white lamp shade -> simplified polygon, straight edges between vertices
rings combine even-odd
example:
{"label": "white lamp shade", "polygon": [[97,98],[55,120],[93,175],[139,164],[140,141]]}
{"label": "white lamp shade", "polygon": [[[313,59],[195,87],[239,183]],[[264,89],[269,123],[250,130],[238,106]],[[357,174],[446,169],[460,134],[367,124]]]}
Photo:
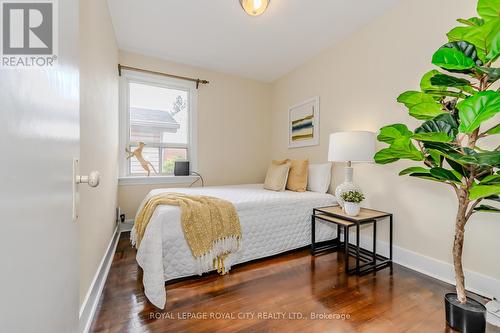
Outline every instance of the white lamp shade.
{"label": "white lamp shade", "polygon": [[373,162],[373,157],[375,153],[375,133],[367,131],[347,131],[343,132],[338,132],[330,134],[328,160],[334,162]]}

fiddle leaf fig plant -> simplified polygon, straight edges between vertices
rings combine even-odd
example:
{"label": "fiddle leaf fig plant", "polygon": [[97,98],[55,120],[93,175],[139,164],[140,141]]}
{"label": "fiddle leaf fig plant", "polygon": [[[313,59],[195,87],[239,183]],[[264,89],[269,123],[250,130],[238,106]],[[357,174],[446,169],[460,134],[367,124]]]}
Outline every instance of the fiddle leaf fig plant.
{"label": "fiddle leaf fig plant", "polygon": [[[500,105],[500,93],[497,81],[500,77],[500,68],[495,67],[495,62],[500,55],[500,0],[479,0],[477,6],[478,17],[457,20],[462,25],[451,30],[447,35],[449,41],[437,50],[432,57],[432,64],[439,67],[426,73],[422,78],[420,84],[420,91],[405,91],[397,98],[398,102],[404,104],[410,116],[422,122],[420,126],[411,131],[405,124],[393,124],[381,128],[378,140],[389,145],[374,156],[376,163],[383,164],[392,163],[402,159],[412,160],[421,164],[401,171],[399,175],[406,175],[445,184],[451,187],[456,195],[458,203],[453,250],[457,297],[460,303],[466,303],[466,294],[462,260],[465,226],[474,213],[500,213],[498,205],[500,201],[500,125],[499,121]],[[484,144],[488,136],[490,144]],[[491,142],[498,143],[491,146]]]}

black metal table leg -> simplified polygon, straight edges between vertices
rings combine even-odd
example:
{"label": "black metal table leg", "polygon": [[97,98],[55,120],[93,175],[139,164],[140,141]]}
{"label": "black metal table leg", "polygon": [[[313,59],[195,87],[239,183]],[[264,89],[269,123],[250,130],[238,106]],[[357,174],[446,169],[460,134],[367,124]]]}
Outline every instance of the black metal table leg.
{"label": "black metal table leg", "polygon": [[315,215],[312,215],[311,224],[312,222],[311,231],[311,254],[315,255]]}
{"label": "black metal table leg", "polygon": [[391,213],[390,218],[390,250],[389,248],[390,253],[389,257],[390,263],[390,269],[392,273],[393,267],[393,216]]}
{"label": "black metal table leg", "polygon": [[337,239],[337,247],[340,247],[341,242],[340,239],[340,227],[337,223],[336,227],[337,229],[337,235],[336,233]]}
{"label": "black metal table leg", "polygon": [[344,244],[345,250],[344,254],[345,266],[345,274],[348,274],[349,272],[349,230],[348,226],[345,226],[343,227],[344,231]]}
{"label": "black metal table leg", "polygon": [[373,223],[373,263],[375,269],[376,261],[376,248],[377,230],[377,220],[374,220]]}
{"label": "black metal table leg", "polygon": [[358,223],[356,223],[356,274],[359,274],[360,264],[360,224]]}

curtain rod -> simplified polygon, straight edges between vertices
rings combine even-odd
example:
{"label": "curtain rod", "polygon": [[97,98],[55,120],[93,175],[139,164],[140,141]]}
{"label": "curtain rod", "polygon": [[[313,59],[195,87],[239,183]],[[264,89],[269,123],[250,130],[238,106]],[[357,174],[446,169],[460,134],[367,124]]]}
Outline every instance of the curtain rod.
{"label": "curtain rod", "polygon": [[118,70],[120,77],[122,73],[122,70],[130,70],[135,71],[152,74],[164,76],[177,79],[195,82],[196,84],[196,89],[198,89],[200,84],[209,84],[209,81],[205,80],[187,77],[181,76],[165,73],[154,71],[138,68],[118,64]]}

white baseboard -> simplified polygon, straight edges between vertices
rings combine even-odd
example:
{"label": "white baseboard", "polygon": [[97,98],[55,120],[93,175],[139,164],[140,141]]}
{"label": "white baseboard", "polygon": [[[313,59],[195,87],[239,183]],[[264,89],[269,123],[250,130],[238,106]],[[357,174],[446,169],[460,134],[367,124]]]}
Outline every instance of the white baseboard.
{"label": "white baseboard", "polygon": [[120,232],[126,232],[131,231],[134,224],[134,219],[128,219],[121,223],[120,224]]}
{"label": "white baseboard", "polygon": [[101,294],[104,287],[119,239],[120,234],[118,225],[115,230],[105,253],[101,261],[84,301],[80,309],[79,318],[79,332],[86,333],[89,331]]}
{"label": "white baseboard", "polygon": [[[455,286],[454,269],[452,264],[423,255],[401,247],[393,245],[393,262],[408,268],[450,284]],[[465,270],[466,290],[488,298],[500,298],[500,280],[485,275],[474,271]],[[377,252],[385,256],[389,256],[389,243],[384,241],[377,241]],[[372,238],[361,234],[360,241],[361,246],[369,250],[373,248]],[[349,234],[350,240],[354,239],[355,234]]]}

